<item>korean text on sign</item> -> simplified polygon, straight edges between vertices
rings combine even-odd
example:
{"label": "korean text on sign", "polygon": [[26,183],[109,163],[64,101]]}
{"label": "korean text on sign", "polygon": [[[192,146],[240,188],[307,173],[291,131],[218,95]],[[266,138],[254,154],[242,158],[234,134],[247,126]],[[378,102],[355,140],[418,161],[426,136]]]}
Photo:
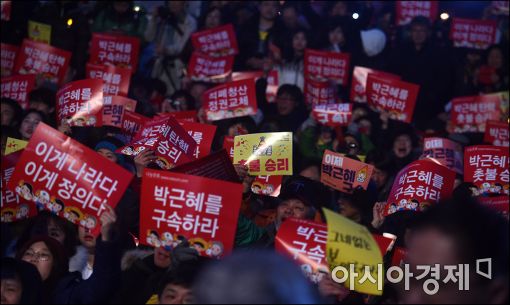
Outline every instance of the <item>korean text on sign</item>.
{"label": "korean text on sign", "polygon": [[133,73],[135,74],[138,63],[138,57],[140,45],[140,41],[139,38],[127,36],[106,34],[104,33],[93,33],[90,45],[90,57],[89,61],[94,64],[109,65],[113,65],[126,68],[127,67],[131,68]]}
{"label": "korean text on sign", "polygon": [[72,126],[91,126],[98,127],[102,126],[103,89],[103,81],[95,79],[85,79],[68,83],[57,92],[57,116],[59,124],[66,122]]}
{"label": "korean text on sign", "polygon": [[315,105],[313,108],[312,114],[314,118],[318,123],[329,126],[333,127],[340,126],[347,126],[350,122],[352,115],[352,104],[346,103],[341,104]]}
{"label": "korean text on sign", "polygon": [[401,78],[397,75],[372,69],[359,66],[355,66],[353,72],[353,76],[351,86],[350,99],[352,102],[365,103],[367,102],[366,89],[367,83],[367,79],[369,74],[373,74],[373,75],[385,78],[390,78],[399,80]]}
{"label": "korean text on sign", "polygon": [[474,195],[492,195],[496,194],[505,195],[509,195],[509,152],[507,147],[501,147],[485,145],[465,147],[464,158],[464,181],[473,183],[478,189],[478,194]]}
{"label": "korean text on sign", "polygon": [[390,78],[384,78],[369,74],[367,81],[367,87],[366,92],[369,103],[376,108],[388,112],[391,119],[402,121],[407,123],[411,123],[419,88],[419,86],[414,84],[401,81]]}
{"label": "korean text on sign", "polygon": [[497,146],[509,147],[509,126],[507,122],[488,121],[486,125],[485,133],[484,138],[484,142],[492,145]]}
{"label": "korean text on sign", "polygon": [[492,20],[479,20],[469,19],[453,18],[450,28],[450,38],[453,42],[455,47],[462,47],[480,49],[486,49],[491,45],[496,43],[497,27],[496,21]]}
{"label": "korean text on sign", "polygon": [[462,149],[460,145],[450,140],[441,138],[424,138],[424,150],[420,159],[424,159],[427,158],[432,159],[442,165],[460,174],[464,173],[463,172],[463,154]]}
{"label": "korean text on sign", "polygon": [[0,55],[1,62],[0,66],[1,70],[1,77],[4,77],[12,75],[13,70],[15,62],[16,55],[18,51],[19,47],[18,46],[2,43],[0,45],[1,50]]}
{"label": "korean text on sign", "polygon": [[429,18],[432,22],[437,18],[438,12],[438,1],[396,1],[396,17],[397,25],[405,25],[409,23],[414,17],[419,16],[423,16]]}
{"label": "korean text on sign", "polygon": [[24,39],[17,56],[14,68],[14,74],[42,74],[43,77],[50,82],[57,84],[62,84],[70,62],[71,56],[70,52],[56,48],[46,44]]}
{"label": "korean text on sign", "polygon": [[242,185],[228,182],[184,174],[146,169],[142,178],[141,215],[140,223],[141,231],[141,243],[156,247],[177,245],[180,236],[186,237],[192,245],[196,245],[200,255],[215,258],[219,258],[231,252],[233,245],[242,194]]}
{"label": "korean text on sign", "polygon": [[388,198],[385,210],[385,216],[393,213],[406,210],[417,211],[423,211],[431,205],[451,196],[453,189],[455,178],[455,172],[430,160],[419,160],[413,162],[400,171],[396,177]]}
{"label": "korean text on sign", "polygon": [[93,79],[99,79],[104,81],[104,85],[103,89],[104,95],[116,95],[127,96],[130,82],[131,74],[131,69],[127,68],[123,68],[112,66],[102,65],[98,65],[87,63],[86,70],[86,74],[88,78]]}
{"label": "korean text on sign", "polygon": [[366,190],[370,181],[373,170],[373,166],[359,161],[344,157],[343,155],[327,150],[326,150],[323,157],[321,169],[321,182],[328,186],[340,191],[347,193],[352,193],[355,188],[359,186]]}
{"label": "korean text on sign", "polygon": [[92,150],[48,126],[40,122],[29,143],[16,166],[14,173],[8,184],[8,189],[14,190],[21,196],[40,203],[42,207],[73,222],[89,229],[97,235],[100,229],[100,217],[105,209],[104,204],[115,207],[127,188],[133,175],[129,172],[116,164],[102,157]]}
{"label": "korean text on sign", "polygon": [[288,132],[280,132],[278,133],[264,133],[236,136],[234,143],[234,164],[243,164],[247,165],[251,175],[292,175],[292,133]]}
{"label": "korean text on sign", "polygon": [[497,95],[483,95],[479,96],[469,96],[456,98],[452,100],[452,106],[451,115],[454,132],[460,133],[465,132],[484,132],[486,123],[489,120],[499,121],[501,116],[501,108],[502,103],[501,98]]}
{"label": "korean text on sign", "polygon": [[28,95],[33,89],[35,87],[36,77],[34,74],[28,74],[26,75],[19,75],[7,77],[3,77],[1,80],[1,96],[13,99],[17,101],[23,109],[27,110],[29,107],[29,102]]}
{"label": "korean text on sign", "polygon": [[317,81],[307,78],[306,77],[304,87],[304,94],[306,103],[310,105],[314,105],[333,104],[338,102],[337,91],[337,86],[329,81]]}
{"label": "korean text on sign", "polygon": [[328,275],[329,269],[326,259],[326,245],[328,233],[326,225],[306,220],[288,219],[281,226],[278,231],[275,241],[275,250],[279,253],[283,254],[292,259],[299,265],[307,277],[315,283],[318,283],[323,277]]}
{"label": "korean text on sign", "polygon": [[331,80],[341,85],[347,85],[349,73],[349,69],[350,55],[346,53],[341,53],[321,51],[306,49],[304,57],[304,73],[307,78],[318,78],[318,80]]}
{"label": "korean text on sign", "polygon": [[232,24],[228,24],[226,25],[207,30],[198,32],[192,34],[191,39],[193,46],[196,50],[211,56],[221,56],[238,55],[238,47],[236,38],[234,30]]}
{"label": "korean text on sign", "polygon": [[255,81],[251,79],[226,83],[208,90],[203,93],[203,97],[207,119],[211,121],[251,115],[255,115],[257,111],[257,104],[255,92]]}
{"label": "korean text on sign", "polygon": [[122,118],[125,111],[135,111],[137,101],[121,96],[103,96],[103,111],[102,115],[103,125],[106,126],[122,127]]}
{"label": "korean text on sign", "polygon": [[193,52],[188,67],[188,76],[194,80],[207,80],[215,82],[225,81],[227,76],[232,72],[232,69],[234,60],[234,56],[216,57],[211,57],[197,52]]}

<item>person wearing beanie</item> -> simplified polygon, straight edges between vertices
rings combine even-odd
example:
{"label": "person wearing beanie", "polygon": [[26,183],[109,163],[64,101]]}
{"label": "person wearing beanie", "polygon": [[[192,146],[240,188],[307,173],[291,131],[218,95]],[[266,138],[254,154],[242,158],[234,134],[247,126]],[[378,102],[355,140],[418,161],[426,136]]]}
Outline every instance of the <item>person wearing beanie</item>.
{"label": "person wearing beanie", "polygon": [[109,160],[118,164],[124,166],[125,161],[123,155],[115,153],[117,149],[123,146],[120,141],[112,137],[106,137],[96,144],[94,149],[95,151]]}

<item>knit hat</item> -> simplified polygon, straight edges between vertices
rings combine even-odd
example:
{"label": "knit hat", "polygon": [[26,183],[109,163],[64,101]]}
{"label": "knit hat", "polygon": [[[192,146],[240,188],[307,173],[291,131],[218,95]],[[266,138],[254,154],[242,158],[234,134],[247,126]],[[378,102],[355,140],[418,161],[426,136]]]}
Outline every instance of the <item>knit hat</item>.
{"label": "knit hat", "polygon": [[377,55],[381,53],[385,47],[386,43],[386,37],[384,32],[378,29],[369,29],[371,30],[360,31],[363,48],[367,56],[372,57]]}
{"label": "knit hat", "polygon": [[[103,139],[98,143],[97,143],[94,149],[96,152],[100,149],[106,149],[110,151],[115,152],[118,148],[122,147],[122,143],[118,139],[111,137],[107,137]],[[115,154],[117,158],[117,164],[123,166],[124,162],[124,158],[122,154],[115,153]]]}

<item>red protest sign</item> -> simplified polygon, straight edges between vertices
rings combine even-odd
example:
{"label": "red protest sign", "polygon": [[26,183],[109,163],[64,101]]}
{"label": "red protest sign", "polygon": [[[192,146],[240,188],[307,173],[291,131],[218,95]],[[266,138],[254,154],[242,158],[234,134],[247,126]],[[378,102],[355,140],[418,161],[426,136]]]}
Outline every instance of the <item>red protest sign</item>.
{"label": "red protest sign", "polygon": [[381,252],[381,255],[384,256],[391,250],[394,244],[397,237],[395,235],[389,234],[390,236],[386,235],[389,233],[385,233],[382,235],[376,234],[372,234],[372,235],[378,246]]}
{"label": "red protest sign", "polygon": [[224,82],[228,76],[232,71],[233,64],[234,60],[234,56],[216,57],[209,56],[198,52],[193,52],[189,62],[188,69],[188,76],[193,80],[197,81],[220,82]]}
{"label": "red protest sign", "polygon": [[477,198],[480,203],[481,204],[486,206],[496,211],[500,214],[507,219],[509,219],[509,210],[510,200],[507,192],[507,196],[503,196],[491,197],[481,196]]}
{"label": "red protest sign", "polygon": [[274,197],[278,197],[280,193],[283,177],[284,176],[257,176],[253,182],[251,186],[251,190],[254,194]]}
{"label": "red protest sign", "polygon": [[59,123],[62,124],[64,120],[72,126],[89,126],[98,127],[102,126],[103,88],[103,81],[95,79],[88,79],[71,82],[67,84],[57,92],[57,118]]}
{"label": "red protest sign", "polygon": [[345,157],[343,155],[329,150],[324,151],[321,169],[321,182],[330,187],[345,193],[352,193],[355,188],[359,186],[366,190],[370,181],[374,166]]}
{"label": "red protest sign", "polygon": [[399,26],[409,24],[413,18],[417,16],[423,16],[429,18],[433,23],[436,19],[438,14],[438,1],[396,1],[396,22]]}
{"label": "red protest sign", "polygon": [[1,20],[4,21],[10,21],[11,13],[11,9],[12,1],[1,1]]}
{"label": "red protest sign", "polygon": [[310,105],[333,104],[338,102],[337,94],[337,90],[336,86],[332,83],[328,81],[317,81],[306,78],[305,81],[304,95],[306,103]]}
{"label": "red protest sign", "polygon": [[125,110],[122,117],[122,123],[121,127],[122,134],[128,138],[128,142],[131,142],[133,138],[139,131],[148,120],[150,119],[142,115],[132,111]]}
{"label": "red protest sign", "polygon": [[2,43],[0,45],[1,50],[0,54],[1,64],[0,63],[1,71],[1,77],[9,76],[12,75],[15,62],[16,55],[18,51],[19,47],[18,46]]}
{"label": "red protest sign", "polygon": [[29,108],[29,102],[28,95],[33,89],[35,87],[36,77],[34,74],[29,74],[25,75],[18,75],[7,77],[1,78],[1,96],[13,99],[19,102],[21,107],[26,110]]}
{"label": "red protest sign", "polygon": [[227,152],[228,153],[231,160],[232,162],[234,158],[234,149],[235,137],[233,136],[225,136],[224,139],[223,143],[223,147]]}
{"label": "red protest sign", "polygon": [[201,158],[209,155],[214,138],[217,127],[213,125],[204,124],[198,123],[192,123],[183,121],[179,121],[179,123],[184,129],[195,141],[197,145],[194,155],[195,158]]}
{"label": "red protest sign", "polygon": [[160,114],[160,116],[163,116],[168,115],[173,117],[177,120],[179,121],[183,121],[187,122],[194,123],[198,122],[198,114],[196,110],[190,110],[192,111],[187,111],[171,112]]}
{"label": "red protest sign", "polygon": [[367,99],[366,93],[367,79],[369,74],[372,74],[376,76],[389,79],[393,79],[400,80],[400,76],[393,74],[364,67],[356,66],[353,71],[353,76],[351,86],[350,98],[351,102],[366,103]]}
{"label": "red protest sign", "polygon": [[220,258],[232,251],[242,196],[242,185],[234,183],[177,173],[145,169],[142,181],[140,224],[140,233],[141,243],[155,247],[164,246],[175,246],[180,236],[186,237],[194,248],[203,256],[214,258]]}
{"label": "red protest sign", "polygon": [[499,96],[495,95],[482,95],[480,96],[472,96],[456,98],[452,100],[451,116],[453,128],[453,131],[457,133],[468,132],[485,132],[485,123],[489,120],[499,121],[501,116],[501,100]]}
{"label": "red protest sign", "polygon": [[407,254],[407,249],[399,247],[396,247],[392,258],[391,266],[393,266],[402,267],[405,263],[406,258]]}
{"label": "red protest sign", "polygon": [[191,37],[192,44],[195,50],[202,52],[211,56],[220,56],[237,55],[239,51],[236,38],[232,24],[228,24],[211,29],[193,33]]}
{"label": "red protest sign", "polygon": [[366,93],[369,104],[380,110],[388,111],[391,119],[402,121],[407,123],[411,123],[416,101],[418,95],[419,87],[418,85],[394,79],[379,77],[369,73],[367,80],[367,84]]}
{"label": "red protest sign", "polygon": [[155,162],[161,169],[170,169],[177,165],[190,161],[195,159],[194,155],[197,145],[195,141],[172,116],[168,116],[148,120],[133,138],[130,144],[118,149],[120,153],[131,156],[135,156],[147,149],[154,150],[157,158]]}
{"label": "red protest sign", "polygon": [[441,165],[446,167],[460,174],[464,173],[463,172],[463,154],[462,147],[458,144],[453,141],[447,139],[441,138],[424,138],[424,149],[422,155],[419,159],[430,159],[436,162]]}
{"label": "red protest sign", "polygon": [[127,96],[128,94],[129,87],[131,75],[131,69],[127,68],[122,68],[114,66],[98,65],[87,63],[86,70],[86,77],[90,79],[99,79],[104,81],[103,91],[105,95],[116,95]]}
{"label": "red protest sign", "polygon": [[203,95],[203,101],[208,121],[213,121],[244,116],[255,115],[257,111],[257,105],[254,79],[249,79],[232,82],[222,85],[217,86],[204,92]]}
{"label": "red protest sign", "polygon": [[326,245],[328,232],[327,225],[305,220],[294,219],[290,218],[283,222],[277,233],[275,240],[275,250],[293,260],[300,265],[301,269],[312,282],[317,283],[325,276],[327,276],[329,268],[326,259]]}
{"label": "red protest sign", "polygon": [[53,47],[47,44],[24,39],[16,59],[13,71],[14,74],[42,74],[44,78],[53,83],[62,84],[70,62],[71,57],[71,53],[67,51]]}
{"label": "red protest sign", "polygon": [[312,113],[313,116],[316,121],[321,124],[333,127],[340,126],[346,126],[350,123],[352,115],[352,104],[343,103],[341,104],[318,105],[314,105]]}
{"label": "red protest sign", "polygon": [[338,84],[343,85],[347,85],[348,81],[349,69],[350,55],[346,53],[328,52],[309,49],[305,49],[304,62],[304,72],[308,79],[310,77],[316,78],[316,80],[329,80],[334,81]]}
{"label": "red protest sign", "polygon": [[[279,79],[278,70],[271,70],[268,74],[266,79],[267,81],[266,96],[267,102],[271,103],[275,102],[276,95],[279,85]],[[256,81],[265,74],[263,71],[246,71],[242,72],[232,72],[231,77],[232,75],[232,81],[235,81],[254,78]]]}
{"label": "red protest sign", "polygon": [[478,189],[478,195],[497,194],[509,196],[509,153],[508,148],[485,145],[469,146],[465,148],[464,157],[464,181],[473,183]]}
{"label": "red protest sign", "polygon": [[447,168],[429,160],[419,160],[413,162],[400,171],[396,177],[388,198],[385,210],[385,216],[397,212],[405,210],[418,211],[423,211],[431,204],[436,203],[451,196],[453,190],[455,178],[455,173]]}
{"label": "red protest sign", "polygon": [[48,199],[49,202],[50,197],[40,192],[36,194],[32,197],[28,196],[28,192],[24,193],[27,196],[21,196],[6,187],[14,171],[16,165],[21,156],[22,151],[17,151],[17,152],[1,157],[1,164],[0,181],[1,203],[0,208],[1,222],[6,223],[22,220],[37,215],[36,201],[39,205],[40,200]]}
{"label": "red protest sign", "polygon": [[450,39],[453,41],[454,47],[462,47],[478,49],[486,49],[491,45],[496,43],[497,24],[495,20],[479,20],[471,19],[453,18],[450,29]]}
{"label": "red protest sign", "polygon": [[103,101],[103,107],[102,120],[104,126],[122,127],[122,117],[125,111],[135,111],[137,101],[132,99],[127,98],[122,96],[104,96]]}
{"label": "red protest sign", "polygon": [[484,138],[484,142],[495,146],[499,146],[508,147],[509,145],[509,127],[508,123],[495,121],[487,121],[486,125]]}
{"label": "red protest sign", "polygon": [[101,33],[93,33],[90,45],[90,57],[89,62],[93,64],[106,65],[112,65],[126,68],[128,67],[132,69],[132,73],[135,73],[137,68],[140,44],[139,38],[134,37]]}
{"label": "red protest sign", "polygon": [[78,224],[92,230],[93,234],[97,235],[100,230],[100,217],[105,209],[104,204],[107,204],[114,208],[122,197],[133,175],[121,167],[98,154],[84,145],[40,122],[16,166],[14,173],[8,184],[8,189],[14,190],[23,197],[33,198],[35,193],[46,192],[50,199],[45,208],[60,216],[64,217],[73,223]]}

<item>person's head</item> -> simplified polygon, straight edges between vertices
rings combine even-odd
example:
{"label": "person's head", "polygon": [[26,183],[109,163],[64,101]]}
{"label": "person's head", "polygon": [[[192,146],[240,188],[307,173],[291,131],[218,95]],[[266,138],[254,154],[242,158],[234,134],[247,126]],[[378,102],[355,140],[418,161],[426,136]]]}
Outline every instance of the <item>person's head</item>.
{"label": "person's head", "polygon": [[124,161],[122,154],[114,153],[117,149],[123,146],[123,143],[119,140],[113,137],[104,137],[101,141],[97,143],[94,149],[96,152],[112,162],[117,163],[123,165]]}
{"label": "person's head", "polygon": [[411,155],[413,148],[415,140],[414,135],[411,130],[401,130],[396,132],[393,138],[392,151],[395,156],[400,159],[406,158]]}
{"label": "person's head", "polygon": [[270,21],[272,21],[276,19],[278,12],[279,5],[278,1],[260,1],[259,4],[260,17],[265,20]]}
{"label": "person's head", "polygon": [[337,198],[337,202],[338,210],[339,214],[347,218],[356,222],[366,224],[371,222],[370,216],[372,211],[373,204],[370,200],[367,192],[360,187],[355,189],[354,189],[352,194],[347,194],[338,192]]}
{"label": "person's head", "polygon": [[119,14],[125,14],[129,9],[131,5],[131,1],[114,1],[112,4],[114,11]]}
{"label": "person's head", "polygon": [[301,170],[299,174],[299,175],[310,179],[316,181],[320,181],[321,171],[321,167],[319,163],[310,162],[310,163],[304,165]]}
{"label": "person's head", "polygon": [[62,245],[55,240],[46,236],[36,236],[26,243],[17,254],[17,258],[32,264],[37,268],[43,282],[58,280],[68,269],[68,258]]}
{"label": "person's head", "polygon": [[332,16],[341,16],[339,17],[347,16],[348,14],[348,4],[345,2],[347,1],[337,1],[333,2],[329,11],[329,15]]}
{"label": "person's head", "polygon": [[79,226],[78,231],[78,237],[80,242],[82,246],[84,246],[87,250],[92,251],[95,249],[96,243],[96,237],[91,233],[91,229],[83,227],[84,226]]}
{"label": "person's head", "polygon": [[342,46],[345,44],[346,40],[344,32],[342,25],[338,22],[332,22],[328,27],[328,40],[330,45],[333,45]]}
{"label": "person's head", "polygon": [[202,105],[203,100],[202,96],[205,91],[209,89],[209,85],[207,83],[203,82],[193,82],[190,87],[189,90],[190,95],[192,96],[195,102],[195,109],[199,109]]}
{"label": "person's head", "polygon": [[303,303],[315,304],[319,302],[316,290],[308,281],[295,263],[288,259],[275,253],[267,251],[256,251],[244,252],[235,253],[224,260],[213,263],[199,276],[193,288],[196,304],[219,304],[223,303],[230,304],[246,303],[263,304],[284,304]]}
{"label": "person's head", "polygon": [[488,66],[497,70],[505,68],[504,67],[504,65],[505,57],[503,49],[498,45],[493,45],[487,49],[486,54],[486,63]]}
{"label": "person's head", "polygon": [[366,55],[370,57],[376,56],[381,53],[384,49],[386,45],[386,36],[384,32],[379,29],[371,29],[369,30],[365,30],[360,32],[363,49]]}
{"label": "person's head", "polygon": [[430,20],[426,17],[422,16],[414,17],[410,24],[410,34],[411,40],[415,47],[416,48],[421,48],[427,41],[430,35],[431,27]]}
{"label": "person's head", "polygon": [[299,13],[295,5],[294,5],[290,2],[286,1],[282,8],[282,20],[285,26],[289,29],[294,29],[298,27],[299,25]]}
{"label": "person's head", "polygon": [[69,256],[73,255],[74,253],[77,242],[77,230],[75,226],[65,220],[46,210],[40,212],[36,217],[30,218],[29,222],[20,237],[17,244],[18,248],[35,236],[47,236],[62,244],[66,249]]}
{"label": "person's head", "polygon": [[52,90],[45,87],[33,90],[29,94],[29,105],[30,109],[34,109],[39,111],[43,113],[47,116],[54,112],[55,107],[56,103],[56,97],[55,99],[56,93]]}
{"label": "person's head", "polygon": [[305,177],[293,176],[283,183],[280,194],[278,198],[281,200],[277,207],[276,222],[277,228],[285,220],[289,218],[304,219],[313,219],[315,215],[315,207],[318,203],[317,193],[321,191],[319,191],[318,183]]}
{"label": "person's head", "polygon": [[301,29],[294,32],[292,38],[292,45],[293,53],[297,55],[298,54],[304,54],[304,51],[307,47],[309,39],[308,38],[308,34],[306,30],[302,29]]}
{"label": "person's head", "polygon": [[23,114],[23,110],[17,101],[2,96],[1,101],[0,109],[1,117],[1,123],[2,127],[4,126],[17,127],[21,122]]}
{"label": "person's head", "polygon": [[211,7],[213,8],[209,8],[205,14],[204,19],[204,23],[203,25],[205,29],[211,29],[219,26],[223,24],[223,14],[220,8],[218,7]]}
{"label": "person's head", "polygon": [[175,1],[171,0],[173,1],[166,1],[169,11],[176,16],[181,16],[185,13],[186,5],[186,1]]}
{"label": "person's head", "polygon": [[38,304],[40,300],[41,288],[42,281],[39,273],[35,266],[27,262],[13,258],[3,257],[1,264],[1,304]]}
{"label": "person's head", "polygon": [[41,112],[40,111],[31,109],[26,112],[23,117],[21,123],[19,131],[24,141],[25,140],[30,140],[31,137],[37,126],[40,122],[46,122],[46,116]]}
{"label": "person's head", "polygon": [[205,263],[205,259],[200,259],[195,261],[184,262],[177,267],[173,269],[165,275],[159,284],[157,292],[159,304],[191,304],[195,302],[192,290],[193,285],[197,279]]}
{"label": "person's head", "polygon": [[291,114],[295,109],[299,107],[303,104],[304,98],[300,88],[294,85],[286,84],[280,86],[277,92],[276,101],[278,114],[282,116],[286,116]]}
{"label": "person's head", "polygon": [[195,100],[192,95],[185,90],[178,90],[168,97],[163,101],[162,106],[161,112],[171,112],[186,111],[191,110],[195,108]]}
{"label": "person's head", "polygon": [[359,133],[355,133],[351,132],[350,133],[346,133],[344,137],[344,150],[343,152],[350,155],[358,155],[361,151],[361,138]]}
{"label": "person's head", "polygon": [[171,252],[164,247],[155,247],[154,252],[154,264],[159,268],[163,269],[168,268],[171,264]]}
{"label": "person's head", "polygon": [[[408,241],[408,251],[406,259],[410,266],[411,272],[416,272],[416,266],[421,265],[429,266],[439,264],[443,272],[444,266],[451,265],[469,264],[469,280],[465,276],[464,280],[469,281],[469,289],[459,290],[458,283],[449,282],[445,285],[441,280],[437,293],[428,296],[423,289],[423,280],[417,281],[413,278],[410,284],[410,291],[402,295],[401,303],[469,303],[502,304],[508,303],[509,299],[508,270],[509,245],[508,222],[494,211],[471,200],[465,200],[442,202],[431,207],[417,217],[413,223]],[[491,269],[491,280],[486,278],[477,272],[479,266],[480,271],[486,273]],[[489,270],[486,263],[476,264],[479,259],[490,259],[490,265]]]}
{"label": "person's head", "polygon": [[369,136],[373,133],[372,132],[374,125],[372,121],[369,116],[364,116],[362,117],[361,117],[355,121],[358,126],[358,131],[361,135],[362,134]]}

